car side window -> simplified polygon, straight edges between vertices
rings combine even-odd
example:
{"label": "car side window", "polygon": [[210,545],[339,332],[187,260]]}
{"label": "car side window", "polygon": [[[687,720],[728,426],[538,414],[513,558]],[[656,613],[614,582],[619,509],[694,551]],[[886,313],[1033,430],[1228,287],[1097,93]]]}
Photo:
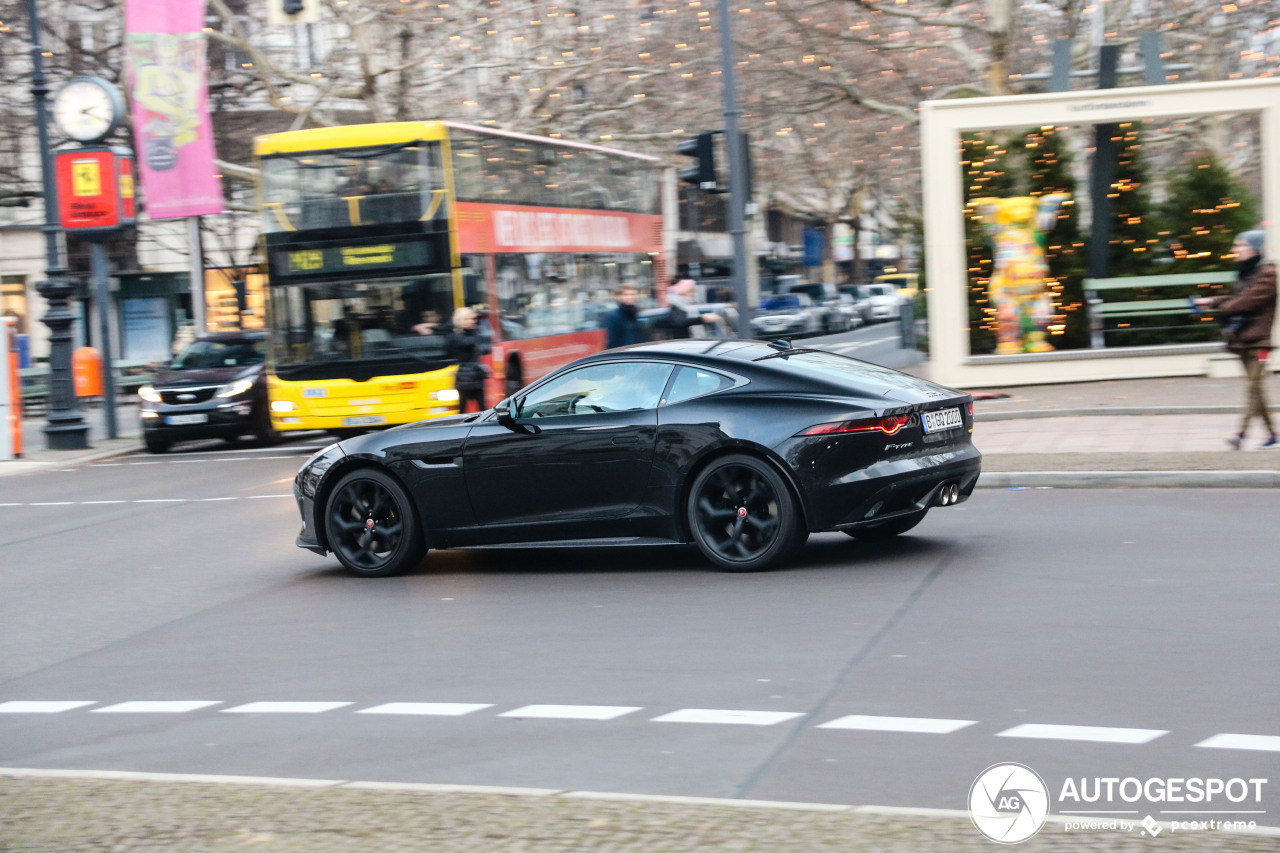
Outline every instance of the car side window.
{"label": "car side window", "polygon": [[523,401],[518,417],[535,418],[656,409],[671,372],[672,364],[634,361],[593,364],[568,372],[533,390]]}
{"label": "car side window", "polygon": [[678,368],[677,374],[665,399],[664,405],[670,405],[716,392],[733,385],[733,379],[711,371],[683,366]]}

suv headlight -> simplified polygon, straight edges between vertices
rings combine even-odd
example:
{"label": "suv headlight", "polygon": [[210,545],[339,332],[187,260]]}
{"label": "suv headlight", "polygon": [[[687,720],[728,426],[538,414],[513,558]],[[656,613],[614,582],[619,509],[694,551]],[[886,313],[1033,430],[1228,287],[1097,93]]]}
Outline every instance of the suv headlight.
{"label": "suv headlight", "polygon": [[215,396],[221,398],[233,397],[248,391],[254,386],[254,380],[251,378],[244,378],[222,387]]}
{"label": "suv headlight", "polygon": [[153,386],[145,385],[138,389],[139,397],[146,402],[155,403],[161,403],[162,399],[160,395]]}

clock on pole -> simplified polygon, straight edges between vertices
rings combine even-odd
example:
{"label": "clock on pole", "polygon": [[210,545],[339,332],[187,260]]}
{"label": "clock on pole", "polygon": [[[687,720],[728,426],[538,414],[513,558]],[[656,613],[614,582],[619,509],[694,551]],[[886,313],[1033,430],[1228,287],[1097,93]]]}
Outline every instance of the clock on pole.
{"label": "clock on pole", "polygon": [[104,139],[117,129],[124,116],[125,104],[120,91],[109,81],[96,77],[83,76],[73,78],[63,85],[54,96],[52,111],[53,117],[60,131],[69,138],[84,144],[90,144]]}

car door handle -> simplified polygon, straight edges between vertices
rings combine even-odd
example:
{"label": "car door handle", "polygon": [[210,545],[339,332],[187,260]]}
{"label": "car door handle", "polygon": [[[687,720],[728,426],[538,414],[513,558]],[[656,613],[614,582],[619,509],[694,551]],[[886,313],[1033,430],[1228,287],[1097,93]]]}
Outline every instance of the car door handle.
{"label": "car door handle", "polygon": [[622,436],[617,436],[613,437],[612,442],[614,444],[635,444],[639,442],[639,437],[632,435],[624,435]]}

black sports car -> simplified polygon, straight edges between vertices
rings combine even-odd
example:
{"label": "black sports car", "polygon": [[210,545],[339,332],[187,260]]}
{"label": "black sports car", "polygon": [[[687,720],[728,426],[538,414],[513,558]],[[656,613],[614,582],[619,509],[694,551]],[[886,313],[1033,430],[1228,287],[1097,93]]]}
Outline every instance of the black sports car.
{"label": "black sports car", "polygon": [[905,374],[828,352],[791,347],[789,343],[706,339],[643,344],[599,353],[568,365],[484,412],[433,420],[342,441],[317,453],[299,470],[294,489],[304,524],[296,544],[321,554],[332,551],[351,572],[366,577],[388,576],[415,566],[430,548],[526,543],[546,545],[695,543],[709,560],[726,571],[755,571],[775,566],[797,550],[813,531],[839,530],[859,539],[886,539],[914,528],[931,509],[967,500],[980,474],[981,456],[972,443],[972,397]]}

